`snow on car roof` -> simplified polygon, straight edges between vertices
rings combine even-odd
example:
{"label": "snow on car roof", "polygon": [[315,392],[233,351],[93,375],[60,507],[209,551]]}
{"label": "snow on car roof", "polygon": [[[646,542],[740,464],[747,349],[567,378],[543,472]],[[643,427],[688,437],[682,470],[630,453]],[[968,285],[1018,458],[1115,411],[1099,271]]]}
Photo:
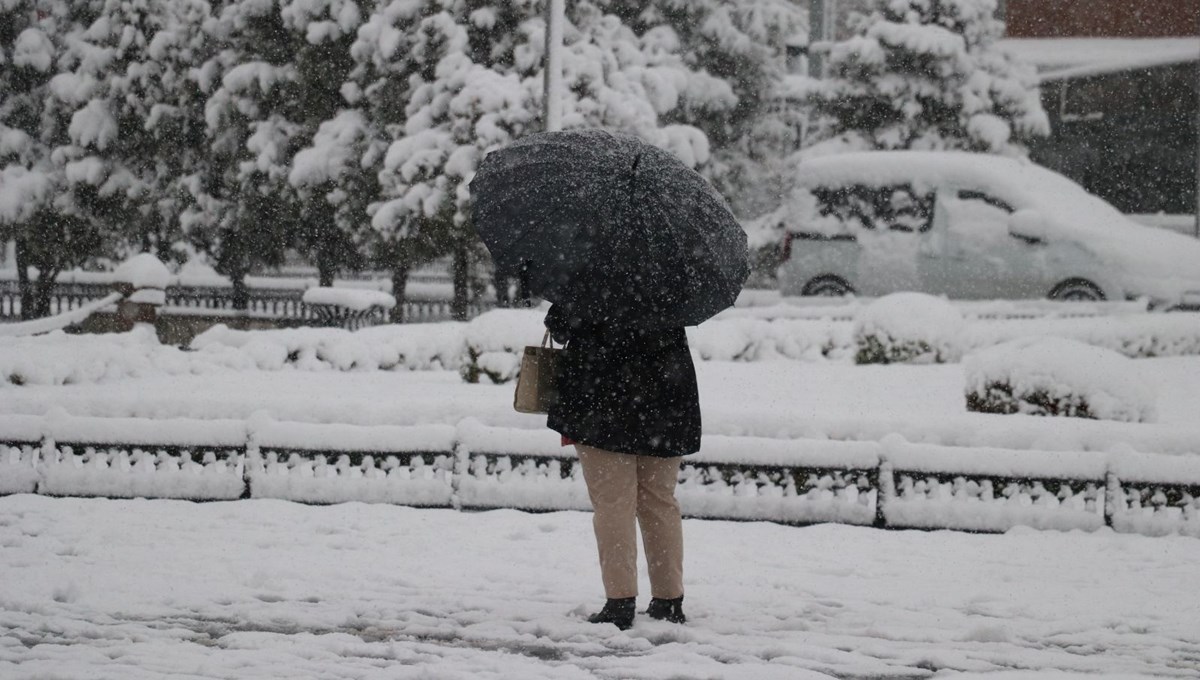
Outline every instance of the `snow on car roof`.
{"label": "snow on car roof", "polygon": [[994,177],[997,172],[1007,173],[1016,172],[1031,163],[1000,156],[957,151],[859,151],[825,155],[806,159],[799,165],[798,180],[807,185],[837,185],[849,183],[880,185],[910,181],[918,177],[930,182],[952,177],[961,177],[963,173],[980,179]]}
{"label": "snow on car roof", "polygon": [[987,154],[956,151],[866,151],[827,155],[806,160],[798,166],[797,180],[803,186],[840,186],[850,184],[881,186],[915,182],[929,187],[943,185],[977,188],[1005,201],[1017,209],[1034,207],[1051,211],[1064,207],[1077,218],[1082,210],[1092,219],[1107,222],[1125,219],[1116,209],[1063,176],[1027,160]]}

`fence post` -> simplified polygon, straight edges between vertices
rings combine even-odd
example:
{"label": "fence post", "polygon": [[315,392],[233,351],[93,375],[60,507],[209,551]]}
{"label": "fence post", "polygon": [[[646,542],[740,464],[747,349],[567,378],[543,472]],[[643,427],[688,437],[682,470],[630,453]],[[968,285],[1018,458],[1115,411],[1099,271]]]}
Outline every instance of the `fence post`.
{"label": "fence post", "polygon": [[460,496],[460,488],[461,482],[470,472],[470,452],[464,441],[461,431],[464,423],[460,420],[456,425],[455,439],[451,447],[452,462],[451,477],[451,495],[450,499],[452,510],[462,510],[462,500]]}
{"label": "fence post", "polygon": [[240,499],[252,499],[252,473],[265,471],[260,449],[251,427],[246,426],[246,438],[242,463],[243,489]]}
{"label": "fence post", "polygon": [[41,496],[43,489],[43,482],[45,481],[46,467],[45,461],[48,457],[55,463],[59,462],[60,456],[54,436],[50,434],[43,433],[41,445],[35,453],[33,458],[37,473],[38,480],[35,485],[34,493]]}
{"label": "fence post", "polygon": [[875,472],[877,493],[875,518],[873,526],[877,528],[887,528],[886,505],[895,497],[895,488],[894,469],[892,463],[882,458]]}
{"label": "fence post", "polygon": [[1119,509],[1124,510],[1124,495],[1122,491],[1120,480],[1115,473],[1110,470],[1106,472],[1106,487],[1103,501],[1104,505],[1103,509],[1105,524],[1108,527],[1112,528],[1114,516]]}
{"label": "fence post", "polygon": [[896,497],[894,464],[889,458],[889,453],[907,444],[903,436],[894,433],[885,436],[879,441],[880,446],[879,461],[877,471],[877,489],[876,516],[873,526],[880,528],[888,528],[887,506]]}

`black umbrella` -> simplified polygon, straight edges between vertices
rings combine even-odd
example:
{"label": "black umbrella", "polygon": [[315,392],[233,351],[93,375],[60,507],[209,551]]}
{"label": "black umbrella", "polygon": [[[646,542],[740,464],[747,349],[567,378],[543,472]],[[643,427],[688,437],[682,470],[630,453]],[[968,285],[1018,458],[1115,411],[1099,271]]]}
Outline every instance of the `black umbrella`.
{"label": "black umbrella", "polygon": [[629,135],[591,129],[533,134],[486,156],[470,185],[474,226],[489,249],[499,274],[527,276],[530,292],[588,320],[658,327],[697,325],[733,303],[749,272],[746,236],[719,194],[704,179],[671,154]]}

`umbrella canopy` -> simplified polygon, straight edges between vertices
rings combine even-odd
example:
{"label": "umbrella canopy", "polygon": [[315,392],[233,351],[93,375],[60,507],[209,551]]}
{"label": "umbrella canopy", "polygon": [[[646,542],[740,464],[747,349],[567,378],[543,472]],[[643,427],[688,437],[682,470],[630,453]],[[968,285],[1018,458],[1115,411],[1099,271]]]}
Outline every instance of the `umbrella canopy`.
{"label": "umbrella canopy", "polygon": [[635,137],[593,129],[533,134],[486,156],[470,185],[473,202],[473,222],[501,274],[526,276],[531,292],[585,319],[650,327],[695,326],[733,303],[749,272],[746,235],[721,197],[706,180],[674,156]]}

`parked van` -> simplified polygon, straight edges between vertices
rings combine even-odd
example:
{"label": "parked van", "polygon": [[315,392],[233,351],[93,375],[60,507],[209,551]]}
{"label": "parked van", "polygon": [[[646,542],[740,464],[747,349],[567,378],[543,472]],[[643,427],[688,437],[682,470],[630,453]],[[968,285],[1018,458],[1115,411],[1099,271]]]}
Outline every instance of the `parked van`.
{"label": "parked van", "polygon": [[838,154],[800,163],[796,190],[776,215],[785,234],[783,261],[777,273],[783,295],[881,295],[905,289],[961,299],[1042,298],[1065,300],[1119,300],[1148,298],[1153,306],[1200,308],[1200,240],[1135,223],[1107,203],[1065,177],[1031,162],[991,155],[960,152],[881,151]]}

